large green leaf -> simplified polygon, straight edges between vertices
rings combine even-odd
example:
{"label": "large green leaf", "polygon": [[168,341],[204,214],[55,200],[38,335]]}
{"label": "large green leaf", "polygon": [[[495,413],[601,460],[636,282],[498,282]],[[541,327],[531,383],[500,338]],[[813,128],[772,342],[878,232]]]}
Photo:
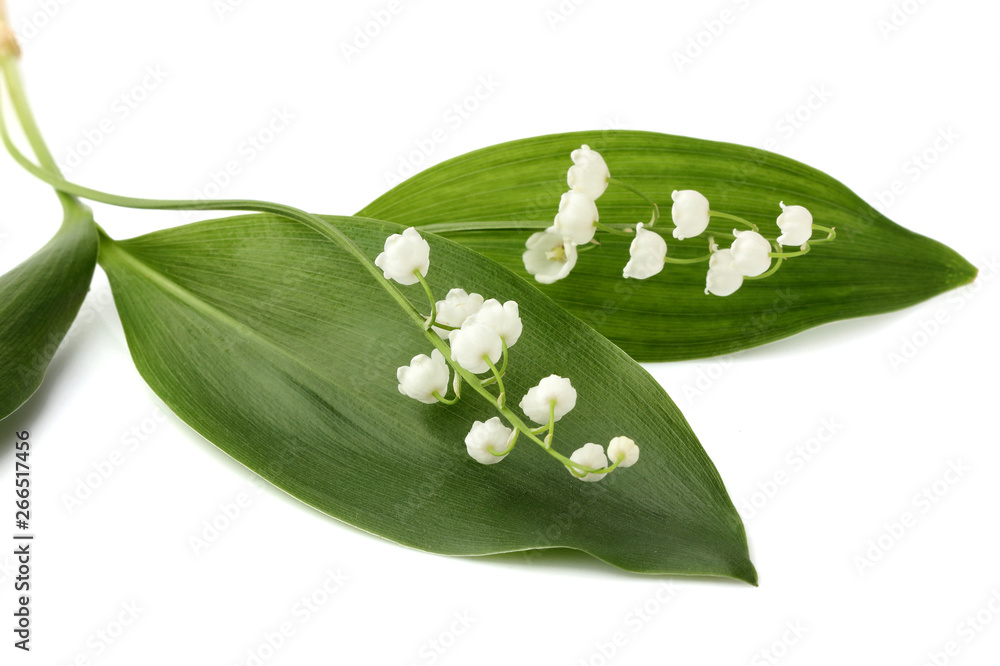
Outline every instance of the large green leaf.
{"label": "large green leaf", "polygon": [[74,203],[67,206],[65,220],[57,233],[41,250],[0,278],[0,420],[10,414],[28,399],[40,385],[50,361],[76,316],[89,288],[98,255],[98,235],[89,209]]}
{"label": "large green leaf", "polygon": [[[951,249],[894,224],[836,180],[799,162],[765,151],[737,145],[636,131],[605,131],[553,135],[511,142],[472,152],[429,169],[398,185],[358,214],[428,228],[490,256],[528,280],[520,258],[530,231],[550,225],[566,182],[570,151],[585,143],[603,154],[614,177],[645,191],[666,214],[661,224],[670,225],[671,192],[675,189],[696,189],[708,196],[714,210],[742,216],[758,224],[766,237],[777,237],[778,201],[809,207],[817,224],[836,227],[839,235],[836,242],[816,247],[810,255],[790,260],[773,277],[748,283],[726,299],[704,294],[706,264],[670,265],[659,275],[647,281],[623,280],[621,271],[628,258],[629,238],[601,235],[602,247],[582,255],[570,277],[541,289],[573,313],[588,322],[638,360],[677,360],[729,353],[773,341],[825,322],[900,309],[971,281],[977,270]],[[613,184],[598,201],[602,222],[631,224],[649,219],[649,207],[637,196]],[[679,245],[670,243],[670,253],[685,256]]]}
{"label": "large green leaf", "polygon": [[[639,463],[595,483],[581,483],[534,444],[524,442],[500,464],[482,467],[466,454],[463,440],[472,422],[496,415],[487,401],[471,391],[454,407],[424,405],[398,394],[394,370],[431,346],[423,333],[353,256],[312,229],[277,217],[257,215],[204,222],[120,242],[102,239],[100,262],[108,273],[133,359],[149,385],[183,420],[230,455],[300,500],[352,525],[409,546],[452,555],[475,555],[549,547],[578,548],[617,566],[638,572],[716,575],[756,582],[741,522],[712,463],[665,391],[636,363],[611,343],[497,264],[457,244],[432,235],[429,281],[439,295],[455,286],[520,303],[525,331],[512,353],[505,383],[513,404],[542,377],[554,372],[570,378],[580,394],[576,409],[560,421],[555,446],[566,453],[588,441],[604,443],[620,433],[633,437],[643,449]],[[331,221],[374,259],[396,224],[337,217]],[[403,289],[426,312],[424,293],[416,286]]]}

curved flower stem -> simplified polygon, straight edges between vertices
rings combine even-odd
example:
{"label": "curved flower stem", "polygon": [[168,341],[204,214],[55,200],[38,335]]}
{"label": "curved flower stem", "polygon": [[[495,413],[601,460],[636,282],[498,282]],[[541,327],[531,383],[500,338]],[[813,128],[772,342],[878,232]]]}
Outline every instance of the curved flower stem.
{"label": "curved flower stem", "polygon": [[423,328],[425,324],[425,319],[395,285],[391,283],[359,247],[338,228],[316,216],[296,208],[271,202],[252,200],[176,200],[148,199],[120,196],[81,186],[67,180],[36,165],[23,155],[12,142],[0,104],[0,137],[11,156],[28,172],[60,191],[70,195],[115,206],[138,209],[167,210],[197,210],[248,211],[274,214],[300,223],[339,245],[357,260],[376,280],[414,321]]}
{"label": "curved flower stem", "polygon": [[555,400],[551,401],[550,400],[549,419],[548,423],[543,432],[547,432],[548,433],[544,439],[545,448],[550,450],[554,433],[555,415],[554,417],[555,404]]}
{"label": "curved flower stem", "polygon": [[741,217],[735,215],[709,210],[709,217],[716,217],[733,221],[745,225],[753,231],[759,231],[758,227],[751,222]]}
{"label": "curved flower stem", "polygon": [[498,457],[506,456],[507,454],[511,452],[516,444],[518,437],[521,431],[515,429],[510,439],[507,447],[501,452],[496,452],[491,449],[493,448],[488,449],[491,454]]}
{"label": "curved flower stem", "polygon": [[436,303],[432,290],[425,278],[418,269],[414,271],[414,274],[424,290],[429,300],[431,312],[430,316],[426,321],[425,325],[425,330],[428,330],[435,326],[437,314]]}
{"label": "curved flower stem", "polygon": [[595,227],[599,230],[607,232],[613,234],[617,235],[632,236],[634,232],[627,230],[621,230],[605,224],[599,222],[595,222]]}
{"label": "curved flower stem", "polygon": [[619,465],[620,461],[617,461],[609,466],[597,469],[587,467],[579,465],[574,466],[585,472],[579,475],[575,470],[571,469],[571,473],[577,478],[582,478],[589,474],[606,474],[615,470]]}
{"label": "curved flower stem", "polygon": [[456,394],[455,398],[449,399],[445,398],[440,395],[436,390],[432,394],[433,397],[437,399],[437,401],[446,405],[452,405],[456,404],[460,400],[460,396]]}
{"label": "curved flower stem", "polygon": [[826,231],[828,235],[826,238],[818,239],[809,241],[810,244],[816,244],[829,242],[835,240],[836,236],[836,227],[827,227],[814,224],[812,228],[822,231]]}
{"label": "curved flower stem", "polygon": [[502,361],[500,369],[500,375],[504,376],[506,372],[508,360],[508,347],[506,341],[501,337],[502,345]]}
{"label": "curved flower stem", "polygon": [[[6,22],[6,15],[4,3],[0,2],[0,30],[5,30],[3,51],[0,55],[0,66],[14,110],[29,145],[44,169],[57,175],[61,175],[60,169],[43,138],[27,100],[17,61],[18,49],[16,40]],[[80,207],[76,199],[62,191],[55,190],[66,215]]]}
{"label": "curved flower stem", "polygon": [[620,180],[610,177],[609,176],[608,182],[619,186],[637,195],[646,201],[652,208],[652,215],[648,226],[652,228],[659,219],[660,215],[658,204],[647,195],[640,190]]}
{"label": "curved flower stem", "polygon": [[768,270],[761,274],[757,276],[749,277],[744,277],[744,280],[756,280],[763,279],[772,275],[777,272],[786,259],[778,258],[772,266]]}
{"label": "curved flower stem", "polygon": [[505,388],[502,379],[502,375],[493,362],[489,358],[488,356],[484,356],[483,359],[488,365],[496,381],[499,391],[499,395],[497,399],[497,403],[501,409],[505,408]]}
{"label": "curved flower stem", "polygon": [[794,252],[781,252],[781,251],[769,253],[769,256],[773,258],[778,258],[785,259],[798,256],[804,255],[808,253],[811,249],[809,243],[805,243],[801,250]]}
{"label": "curved flower stem", "polygon": [[668,256],[664,258],[664,261],[668,263],[679,264],[692,264],[707,261],[711,258],[711,252],[710,254],[700,257],[688,259],[684,259],[674,258]]}

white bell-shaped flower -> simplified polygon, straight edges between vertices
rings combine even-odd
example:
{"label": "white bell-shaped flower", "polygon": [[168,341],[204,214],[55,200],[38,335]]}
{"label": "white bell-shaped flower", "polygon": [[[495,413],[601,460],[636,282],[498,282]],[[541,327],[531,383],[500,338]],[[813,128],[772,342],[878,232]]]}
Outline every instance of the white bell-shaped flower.
{"label": "white bell-shaped flower", "polygon": [[394,234],[386,239],[383,252],[379,254],[375,261],[375,265],[383,271],[385,278],[394,280],[403,285],[411,285],[417,283],[418,279],[415,274],[418,270],[422,276],[426,276],[429,268],[429,245],[414,228],[410,227],[401,234]]}
{"label": "white bell-shaped flower", "polygon": [[550,411],[554,406],[554,420],[557,421],[574,408],[577,400],[577,392],[572,386],[570,380],[556,375],[551,375],[540,381],[538,385],[531,388],[519,403],[521,410],[533,421],[541,425],[545,425],[549,423]]}
{"label": "white bell-shaped flower", "polygon": [[623,273],[624,278],[647,279],[661,272],[664,266],[667,249],[666,243],[660,234],[644,228],[644,223],[637,223],[636,228],[636,234],[630,245],[630,259],[624,268]]}
{"label": "white bell-shaped flower", "polygon": [[769,254],[772,249],[770,244],[760,233],[750,230],[734,230],[733,233],[736,237],[731,248],[733,259],[733,265],[746,277],[755,277],[765,272],[771,266],[771,258]]}
{"label": "white bell-shaped flower", "polygon": [[488,299],[482,306],[471,318],[470,321],[492,327],[506,344],[508,348],[513,347],[521,335],[523,327],[519,313],[518,304],[514,301],[508,301],[502,304],[495,299]]}
{"label": "white bell-shaped flower", "polygon": [[[602,469],[609,466],[609,461],[605,454],[602,446],[592,443],[588,443],[578,449],[570,456],[570,460],[578,464],[593,469]],[[595,482],[600,480],[607,476],[607,473],[586,473],[581,477],[574,468],[569,468],[571,474],[583,481],[590,482]]]}
{"label": "white bell-shaped flower", "polygon": [[561,198],[558,212],[555,217],[553,225],[547,231],[561,235],[565,239],[579,245],[589,243],[592,239],[596,231],[596,224],[599,218],[598,211],[593,199],[580,192],[572,190],[563,194]]}
{"label": "white bell-shaped flower", "polygon": [[709,223],[709,202],[705,196],[694,190],[674,190],[671,196],[673,203],[671,213],[673,222],[676,228],[672,231],[674,238],[681,240],[697,236],[705,231]]}
{"label": "white bell-shaped flower", "polygon": [[413,357],[409,366],[399,367],[397,371],[398,389],[402,394],[426,404],[434,404],[438,400],[432,395],[436,392],[443,397],[447,394],[450,371],[444,356],[439,350],[434,349],[429,357],[423,354]]}
{"label": "white bell-shaped flower", "polygon": [[575,265],[578,257],[575,243],[564,239],[560,234],[548,231],[531,234],[526,243],[526,250],[522,256],[526,271],[535,277],[537,283],[550,284],[566,277]]}
{"label": "white bell-shaped flower", "polygon": [[504,459],[509,454],[499,455],[495,454],[505,451],[509,445],[513,430],[505,426],[498,417],[493,417],[484,422],[476,421],[467,435],[465,441],[469,455],[478,462],[484,464],[494,464]]}
{"label": "white bell-shaped flower", "polygon": [[779,244],[787,246],[801,246],[811,239],[813,231],[813,216],[805,207],[797,205],[787,206],[781,201],[780,206],[783,212],[777,217],[777,225],[783,233],[776,239]]}
{"label": "white bell-shaped flower", "polygon": [[705,293],[711,293],[717,296],[729,296],[742,286],[744,275],[735,265],[731,249],[724,249],[713,252],[709,261],[709,267],[706,280],[706,288]]}
{"label": "white bell-shaped flower", "polygon": [[489,364],[483,359],[488,358],[494,365],[498,362],[502,354],[502,342],[500,337],[494,329],[487,325],[467,320],[460,329],[452,332],[449,338],[453,360],[463,368],[474,374],[481,374],[490,370]]}
{"label": "white bell-shaped flower", "polygon": [[[477,293],[469,294],[463,289],[454,288],[448,292],[445,299],[436,303],[437,317],[437,322],[456,328],[460,327],[470,317],[478,312],[484,303],[483,297]],[[445,340],[449,339],[451,331],[435,327],[434,331]]]}
{"label": "white bell-shaped flower", "polygon": [[639,457],[639,448],[631,438],[624,436],[620,436],[612,439],[609,444],[607,452],[608,457],[612,463],[617,462],[619,467],[629,467],[635,464]]}
{"label": "white bell-shaped flower", "polygon": [[607,190],[610,172],[604,159],[599,153],[591,149],[585,143],[582,147],[571,152],[571,158],[575,165],[569,169],[567,179],[570,189],[581,193],[595,201]]}

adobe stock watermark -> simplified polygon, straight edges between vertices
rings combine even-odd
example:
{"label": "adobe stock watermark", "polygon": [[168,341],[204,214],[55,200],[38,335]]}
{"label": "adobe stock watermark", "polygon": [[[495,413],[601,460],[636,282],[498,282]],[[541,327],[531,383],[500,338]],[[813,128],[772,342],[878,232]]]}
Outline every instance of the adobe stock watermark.
{"label": "adobe stock watermark", "polygon": [[168,417],[159,407],[154,407],[148,416],[138,421],[120,434],[118,446],[114,448],[106,455],[90,464],[90,469],[76,477],[71,489],[63,492],[60,497],[62,503],[68,514],[72,515],[100,490],[104,487],[126,462],[134,457],[154,436]]}
{"label": "adobe stock watermark", "polygon": [[118,607],[100,627],[87,636],[84,643],[84,648],[77,651],[71,660],[63,662],[78,666],[89,666],[94,660],[103,656],[115,645],[119,643],[145,612],[145,608],[138,602],[133,600],[120,602]]}
{"label": "adobe stock watermark", "polygon": [[780,116],[774,123],[774,134],[765,139],[760,145],[765,150],[775,152],[785,143],[789,141],[817,116],[816,115],[834,98],[834,93],[826,83],[818,83],[810,86],[800,102]]}
{"label": "adobe stock watermark", "polygon": [[459,612],[455,612],[444,628],[428,638],[417,648],[417,660],[409,662],[409,666],[431,666],[443,658],[467,633],[478,620],[468,609]]}
{"label": "adobe stock watermark", "polygon": [[928,347],[954,319],[956,315],[967,307],[985,287],[993,284],[993,280],[1000,269],[1000,263],[994,255],[980,262],[978,266],[979,274],[974,282],[949,293],[943,306],[937,308],[928,316],[923,317],[911,331],[902,337],[894,349],[887,352],[886,359],[891,369],[897,373],[916,359],[922,351]]}
{"label": "adobe stock watermark", "polygon": [[12,580],[17,572],[17,564],[9,555],[5,555],[3,559],[0,562],[0,586],[4,586],[10,580]]}
{"label": "adobe stock watermark", "polygon": [[904,160],[901,166],[899,175],[891,180],[887,187],[876,191],[874,195],[874,206],[884,214],[901,198],[909,191],[909,187],[921,180],[945,154],[951,150],[962,136],[951,126],[947,125],[938,128],[933,139],[921,149],[914,153]]}
{"label": "adobe stock watermark", "polygon": [[718,382],[722,380],[735,363],[736,354],[728,355],[714,358],[699,364],[694,378],[683,384],[682,391],[689,404],[693,405],[702,397],[708,393]]}
{"label": "adobe stock watermark", "polygon": [[213,0],[212,4],[212,8],[217,17],[220,21],[224,20],[234,13],[240,8],[249,3],[245,0]]}
{"label": "adobe stock watermark", "polygon": [[524,560],[530,562],[541,556],[543,550],[560,546],[563,535],[569,531],[585,513],[588,507],[600,501],[614,486],[618,478],[612,475],[599,482],[590,484],[584,491],[585,497],[583,501],[570,501],[562,510],[551,513],[548,517],[548,523],[544,529],[536,529],[533,535],[535,539],[530,550],[521,551]]}
{"label": "adobe stock watermark", "polygon": [[750,660],[750,666],[772,666],[781,662],[810,630],[800,620],[787,621],[781,634],[767,646],[757,651]]}
{"label": "adobe stock watermark", "polygon": [[948,496],[955,486],[969,474],[971,468],[960,460],[956,459],[948,462],[946,469],[939,477],[916,492],[911,498],[910,506],[895,518],[883,524],[881,533],[869,540],[864,550],[853,557],[853,563],[859,575],[864,575],[873,568],[910,533],[915,529],[921,519],[930,513],[944,498]]}
{"label": "adobe stock watermark", "polygon": [[927,657],[920,666],[946,666],[962,654],[962,651],[970,645],[1000,617],[1000,588],[994,587],[989,593],[989,598],[978,608],[967,615],[955,626],[954,635],[938,647],[927,651]]}
{"label": "adobe stock watermark", "polygon": [[264,480],[255,474],[248,478],[248,487],[241,490],[227,500],[219,503],[214,513],[209,517],[203,520],[195,532],[189,536],[188,543],[194,555],[201,555],[213,545],[238,522],[252,505],[255,498],[264,492]]}
{"label": "adobe stock watermark", "polygon": [[19,44],[23,46],[40,34],[56,17],[66,5],[70,4],[71,0],[38,0],[35,9],[21,18],[15,30]]}
{"label": "adobe stock watermark", "polygon": [[608,666],[630,642],[645,629],[654,618],[675,601],[678,591],[674,582],[666,582],[657,585],[651,594],[628,610],[623,616],[619,626],[602,640],[595,642],[591,654],[576,661],[577,666]]}
{"label": "adobe stock watermark", "polygon": [[244,666],[262,666],[274,658],[288,643],[300,629],[327,607],[340,593],[351,578],[339,568],[326,568],[323,579],[311,591],[294,601],[283,619],[270,629],[260,632],[255,643],[244,652],[238,660],[232,663]]}
{"label": "adobe stock watermark", "polygon": [[776,469],[765,479],[756,483],[756,490],[739,502],[737,508],[744,520],[752,519],[761,511],[778,495],[780,491],[805,469],[808,464],[821,454],[843,429],[844,425],[836,416],[823,417],[814,435],[790,448],[785,454],[782,465]]}
{"label": "adobe stock watermark", "polygon": [[683,73],[715,45],[722,36],[745,12],[751,8],[752,0],[731,0],[729,4],[724,7],[711,17],[702,21],[701,26],[689,35],[684,46],[672,52],[672,59],[678,73]]}
{"label": "adobe stock watermark", "polygon": [[17,367],[18,374],[23,379],[31,376],[39,371],[44,371],[60,346],[77,337],[89,324],[93,320],[106,311],[114,311],[108,307],[113,303],[113,297],[110,290],[106,286],[91,292],[87,297],[76,318],[64,337],[60,337],[57,331],[49,331],[46,336],[45,344],[41,347],[35,349],[30,357],[21,359]]}
{"label": "adobe stock watermark", "polygon": [[407,5],[412,4],[412,0],[388,0],[383,7],[372,10],[363,22],[355,26],[350,37],[340,42],[339,47],[342,55],[348,64],[352,62],[374,43],[405,9]]}
{"label": "adobe stock watermark", "polygon": [[492,98],[501,85],[492,74],[480,76],[477,82],[469,92],[458,99],[443,112],[440,123],[424,136],[413,140],[414,148],[398,157],[398,163],[395,170],[384,172],[384,179],[387,187],[393,187],[416,173],[481,107],[485,102]]}
{"label": "adobe stock watermark", "polygon": [[911,19],[919,13],[929,0],[904,0],[893,3],[888,13],[876,21],[876,26],[884,41],[887,41],[909,23]]}
{"label": "adobe stock watermark", "polygon": [[920,666],[945,666],[961,655],[964,649],[970,645],[1000,617],[1000,588],[994,588],[989,592],[989,596],[983,604],[959,621],[954,630],[954,636],[936,649],[932,649],[926,653],[926,659]]}
{"label": "adobe stock watermark", "polygon": [[559,2],[552,5],[544,11],[544,17],[551,31],[556,31],[560,26],[568,21],[577,11],[583,5],[587,4],[588,0],[559,0]]}
{"label": "adobe stock watermark", "polygon": [[[218,168],[210,170],[204,182],[194,188],[191,198],[198,201],[216,199],[256,160],[285,132],[291,127],[296,119],[295,113],[289,110],[287,106],[281,105],[273,108],[267,118],[257,129],[252,131],[241,140],[230,157],[223,161]],[[192,221],[195,211],[181,211],[181,216],[185,222]]]}
{"label": "adobe stock watermark", "polygon": [[212,546],[216,544],[248,511],[253,505],[255,498],[264,493],[268,478],[273,478],[295,463],[306,449],[300,442],[289,442],[281,455],[276,457],[248,477],[246,486],[229,498],[216,506],[211,516],[202,520],[198,527],[188,538],[188,544],[194,555],[201,556]]}
{"label": "adobe stock watermark", "polygon": [[169,75],[160,64],[147,65],[135,83],[129,86],[112,101],[106,114],[83,130],[78,138],[65,150],[59,165],[64,172],[71,173],[77,169],[129,118],[168,80]]}

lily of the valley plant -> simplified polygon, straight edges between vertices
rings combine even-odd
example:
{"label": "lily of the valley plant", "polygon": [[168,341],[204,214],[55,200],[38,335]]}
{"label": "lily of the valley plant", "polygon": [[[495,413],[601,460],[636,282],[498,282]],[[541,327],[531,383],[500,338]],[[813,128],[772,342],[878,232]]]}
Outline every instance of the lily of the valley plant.
{"label": "lily of the valley plant", "polygon": [[[521,435],[531,439],[550,455],[560,461],[574,477],[587,482],[599,481],[616,469],[632,466],[638,460],[639,448],[630,437],[620,436],[611,439],[606,452],[601,444],[587,443],[575,450],[568,458],[553,448],[555,424],[575,407],[578,395],[570,380],[553,374],[542,379],[521,398],[519,408],[537,427],[531,428],[509,407],[503,381],[508,369],[509,352],[521,337],[523,329],[517,302],[501,302],[458,288],[451,289],[443,300],[437,300],[425,278],[430,266],[430,246],[413,227],[386,239],[383,252],[374,260],[386,277],[404,285],[421,284],[427,294],[430,313],[424,323],[434,347],[430,355],[419,354],[397,370],[398,389],[401,394],[427,404],[453,405],[460,400],[462,384],[467,383],[503,416],[474,422],[465,440],[468,454],[479,463],[488,465],[500,462],[512,451]],[[496,386],[495,396],[486,388]],[[449,385],[454,393],[448,398]]]}
{"label": "lily of the valley plant", "polygon": [[[529,236],[523,258],[525,268],[539,283],[550,284],[569,275],[576,263],[580,252],[595,248],[599,243],[595,238],[597,231],[623,235],[634,235],[630,248],[630,258],[623,270],[623,277],[644,280],[659,274],[667,263],[682,264],[708,262],[705,293],[728,297],[741,287],[745,279],[762,279],[774,274],[786,259],[807,254],[813,245],[835,240],[835,228],[814,224],[812,214],[803,206],[777,203],[782,211],[775,221],[782,232],[773,242],[766,239],[755,224],[739,216],[711,210],[708,199],[696,190],[673,190],[672,195],[672,237],[680,242],[699,237],[708,231],[713,217],[740,224],[747,228],[710,232],[707,239],[708,253],[701,256],[679,258],[668,256],[668,247],[657,225],[660,215],[658,205],[638,189],[611,177],[609,168],[602,156],[585,144],[570,154],[573,164],[567,175],[568,190],[562,197],[552,227]],[[653,208],[649,222],[636,224],[634,230],[628,225],[601,223],[596,202],[611,184],[617,184],[645,199]],[[715,238],[732,240],[729,248],[720,248]],[[812,241],[814,231],[826,232],[826,237]],[[796,246],[797,250],[785,252],[781,246]]]}

